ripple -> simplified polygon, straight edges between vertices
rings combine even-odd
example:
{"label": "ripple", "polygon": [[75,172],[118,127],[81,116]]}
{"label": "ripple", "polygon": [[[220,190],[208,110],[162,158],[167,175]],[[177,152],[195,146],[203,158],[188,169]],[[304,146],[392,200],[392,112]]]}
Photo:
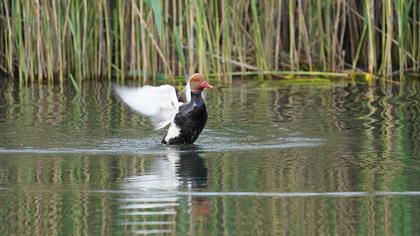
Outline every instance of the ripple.
{"label": "ripple", "polygon": [[179,199],[175,197],[162,199],[163,198],[155,198],[149,197],[145,197],[143,198],[127,198],[117,199],[117,201],[122,202],[175,202]]}
{"label": "ripple", "polygon": [[134,216],[148,216],[165,215],[175,215],[177,213],[176,211],[171,209],[172,210],[156,211],[144,211],[128,212],[127,215]]}
{"label": "ripple", "polygon": [[123,206],[119,207],[122,209],[141,209],[160,208],[175,207],[179,205],[178,203],[158,203],[154,204],[149,203],[145,204],[130,204]]}
{"label": "ripple", "polygon": [[173,231],[170,229],[152,229],[148,230],[136,230],[131,233],[138,234],[159,234],[166,233],[170,233]]}
{"label": "ripple", "polygon": [[121,222],[120,225],[174,225],[177,223],[174,221],[136,221],[132,222]]}
{"label": "ripple", "polygon": [[[284,198],[293,197],[374,197],[397,196],[420,196],[420,191],[395,191],[388,191],[366,192],[362,191],[348,192],[193,192],[173,191],[172,194],[179,196],[185,196],[208,197],[223,197],[227,196],[236,197],[279,197]],[[92,190],[91,192],[103,193],[124,194],[137,194],[139,195],[148,193],[146,193],[132,190],[128,191],[108,190]],[[156,196],[160,193],[154,192],[155,196]],[[163,194],[168,194],[168,192],[160,192]]]}
{"label": "ripple", "polygon": [[[12,148],[0,148],[0,154],[26,153],[37,154],[119,154],[154,154],[165,155],[175,147],[180,147],[183,145],[175,146],[161,145],[154,136],[142,139],[133,139],[115,138],[106,140],[94,147],[85,147],[81,148],[73,147],[51,147],[43,148],[27,146],[28,147]],[[216,137],[211,137],[207,136],[197,145],[184,145],[187,146],[191,146],[193,150],[197,151],[210,152],[245,151],[272,149],[280,149],[300,147],[314,147],[323,144],[324,140],[319,138],[287,137],[279,138],[264,142],[232,142],[233,139],[223,138],[225,139],[220,140]]]}

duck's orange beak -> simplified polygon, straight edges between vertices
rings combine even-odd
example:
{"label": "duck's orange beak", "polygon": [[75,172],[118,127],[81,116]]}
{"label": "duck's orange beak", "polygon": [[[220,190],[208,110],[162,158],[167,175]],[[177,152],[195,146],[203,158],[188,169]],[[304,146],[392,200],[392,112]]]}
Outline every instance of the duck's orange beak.
{"label": "duck's orange beak", "polygon": [[205,81],[200,84],[201,88],[213,88],[212,84],[211,86],[207,81]]}

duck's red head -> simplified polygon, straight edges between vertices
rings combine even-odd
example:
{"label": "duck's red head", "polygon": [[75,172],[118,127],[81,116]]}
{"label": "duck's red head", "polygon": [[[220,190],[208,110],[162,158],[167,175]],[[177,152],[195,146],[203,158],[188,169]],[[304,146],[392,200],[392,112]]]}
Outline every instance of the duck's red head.
{"label": "duck's red head", "polygon": [[190,87],[192,92],[197,93],[201,92],[206,88],[213,88],[213,86],[211,85],[205,80],[203,75],[199,73],[196,73],[192,75],[189,80]]}

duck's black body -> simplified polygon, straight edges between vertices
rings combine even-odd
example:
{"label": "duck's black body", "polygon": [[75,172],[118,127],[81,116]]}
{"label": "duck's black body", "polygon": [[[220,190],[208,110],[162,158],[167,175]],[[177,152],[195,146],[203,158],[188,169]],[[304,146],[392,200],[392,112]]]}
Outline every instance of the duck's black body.
{"label": "duck's black body", "polygon": [[166,140],[166,135],[162,140],[162,144],[190,144],[194,143],[199,136],[203,129],[206,123],[208,116],[205,103],[200,93],[191,92],[191,101],[179,107],[179,111],[176,115],[174,119],[174,123],[176,127],[179,131],[179,134]]}

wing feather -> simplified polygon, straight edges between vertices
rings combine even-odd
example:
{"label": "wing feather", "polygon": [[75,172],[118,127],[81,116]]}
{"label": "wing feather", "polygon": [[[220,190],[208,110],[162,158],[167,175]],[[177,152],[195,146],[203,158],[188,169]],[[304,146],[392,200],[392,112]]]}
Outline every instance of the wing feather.
{"label": "wing feather", "polygon": [[158,87],[152,86],[146,86],[138,88],[130,87],[126,87],[114,86],[115,90],[119,97],[131,108],[141,114],[149,117],[155,129],[160,129],[166,126],[172,121],[179,110],[179,105],[175,88],[169,85],[163,85]]}

